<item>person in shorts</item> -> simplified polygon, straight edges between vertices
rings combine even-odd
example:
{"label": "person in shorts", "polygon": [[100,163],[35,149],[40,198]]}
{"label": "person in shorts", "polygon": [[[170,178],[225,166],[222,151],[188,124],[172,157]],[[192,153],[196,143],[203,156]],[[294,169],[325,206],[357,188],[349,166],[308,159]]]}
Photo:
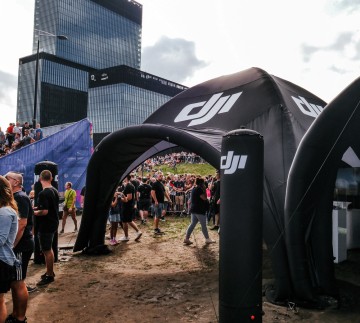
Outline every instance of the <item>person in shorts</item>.
{"label": "person in shorts", "polygon": [[18,208],[12,192],[10,182],[4,177],[0,175],[0,322],[5,322],[7,315],[7,309],[5,301],[5,294],[10,290],[11,282],[13,281],[15,273],[15,269],[19,265],[13,250],[13,247],[18,229]]}
{"label": "person in shorts", "polygon": [[137,233],[135,239],[136,242],[142,237],[142,233],[139,229],[136,224],[133,220],[134,213],[135,195],[135,189],[134,185],[130,181],[132,176],[127,175],[123,181],[124,189],[120,196],[121,203],[120,219],[122,223],[124,232],[124,236],[119,240],[124,242],[129,241],[128,230],[129,224]]}
{"label": "person in shorts", "polygon": [[117,191],[114,194],[113,198],[109,212],[110,232],[110,245],[116,245],[119,243],[116,238],[117,232],[118,226],[119,228],[120,218],[120,208],[121,202],[119,201],[119,197],[121,194],[121,192]]}
{"label": "person in shorts", "polygon": [[163,213],[164,207],[164,201],[165,195],[168,200],[170,204],[172,202],[171,201],[170,197],[163,184],[163,173],[159,172],[157,175],[156,181],[153,183],[151,193],[152,198],[154,202],[154,234],[159,235],[163,234],[159,227],[159,221]]}
{"label": "person in shorts", "polygon": [[41,276],[41,280],[36,284],[39,286],[43,286],[53,282],[55,277],[54,268],[54,253],[52,247],[53,240],[57,231],[59,224],[58,211],[59,213],[59,197],[57,189],[52,186],[52,173],[48,170],[44,170],[40,173],[39,180],[43,189],[38,196],[38,206],[35,208],[34,213],[38,227],[38,236],[41,250],[44,255],[46,266],[46,272]]}
{"label": "person in shorts", "polygon": [[149,210],[151,206],[151,187],[148,182],[149,181],[147,177],[143,177],[145,178],[142,178],[142,184],[139,185],[137,193],[138,195],[138,208],[141,221],[142,224],[146,224],[148,215],[149,214]]}
{"label": "person in shorts", "polygon": [[76,192],[72,187],[72,183],[70,182],[66,182],[65,184],[65,188],[64,199],[65,197],[62,219],[62,228],[60,232],[61,234],[64,233],[65,228],[68,215],[70,215],[74,223],[75,229],[74,227],[74,232],[77,232],[78,228],[77,226],[76,211],[76,205],[75,207],[76,199]]}
{"label": "person in shorts", "polygon": [[25,279],[27,275],[27,270],[30,259],[34,251],[34,238],[32,233],[33,225],[33,211],[30,199],[23,190],[23,177],[20,173],[14,172],[8,172],[5,176],[10,182],[14,197],[18,207],[19,214],[17,235],[14,244],[14,253],[21,265],[16,271],[15,279],[11,283],[11,287],[13,302],[13,312],[8,317],[6,322],[23,322],[26,318],[26,313],[29,294],[29,290],[33,292],[37,288],[28,287],[25,282]]}

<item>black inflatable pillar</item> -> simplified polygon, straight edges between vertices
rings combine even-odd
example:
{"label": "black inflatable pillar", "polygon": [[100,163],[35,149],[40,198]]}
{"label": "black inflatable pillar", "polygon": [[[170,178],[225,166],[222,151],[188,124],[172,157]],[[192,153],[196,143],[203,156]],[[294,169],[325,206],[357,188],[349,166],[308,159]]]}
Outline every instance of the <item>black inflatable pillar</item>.
{"label": "black inflatable pillar", "polygon": [[[42,186],[39,180],[40,173],[44,170],[49,170],[51,173],[53,178],[52,182],[52,186],[58,189],[58,166],[56,163],[49,161],[38,162],[35,166],[34,171],[34,188],[35,194],[34,201],[34,205],[37,206],[37,201],[38,195],[42,190]],[[34,239],[35,243],[34,258],[34,264],[45,264],[44,254],[43,256],[42,252],[41,254],[39,241],[37,236],[38,230],[36,221],[36,217],[34,217]],[[54,238],[53,242],[52,247],[54,254],[54,259],[56,263],[58,260],[58,232],[56,232]]]}
{"label": "black inflatable pillar", "polygon": [[262,245],[263,237],[262,233],[263,213],[263,184],[264,150],[263,136],[256,132],[245,128],[228,132],[223,138],[222,142],[220,166],[221,189],[220,204],[220,224],[221,230],[220,239],[219,278],[219,323],[262,322]]}

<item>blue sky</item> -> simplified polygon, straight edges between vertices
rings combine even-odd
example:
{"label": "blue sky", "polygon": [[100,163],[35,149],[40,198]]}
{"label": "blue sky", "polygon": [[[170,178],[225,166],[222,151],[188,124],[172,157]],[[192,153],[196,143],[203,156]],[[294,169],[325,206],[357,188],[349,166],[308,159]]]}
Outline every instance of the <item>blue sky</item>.
{"label": "blue sky", "polygon": [[[142,59],[142,70],[188,86],[192,86],[216,77],[234,73],[252,67],[259,67],[272,74],[301,86],[328,102],[360,75],[360,2],[353,0],[272,0],[170,0],[138,0],[143,6]],[[16,121],[16,98],[18,63],[19,57],[31,55],[34,7],[34,0],[12,0],[3,3],[0,13],[0,20],[2,35],[2,48],[0,59],[0,125],[4,130],[10,121]]]}

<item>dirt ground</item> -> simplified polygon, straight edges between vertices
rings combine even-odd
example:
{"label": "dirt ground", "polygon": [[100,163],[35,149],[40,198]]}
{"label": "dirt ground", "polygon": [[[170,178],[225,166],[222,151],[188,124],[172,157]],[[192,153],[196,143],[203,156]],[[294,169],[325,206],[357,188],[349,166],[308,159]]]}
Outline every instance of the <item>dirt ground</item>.
{"label": "dirt ground", "polygon": [[[160,225],[166,234],[162,236],[153,236],[151,225],[140,227],[144,234],[139,242],[134,241],[135,233],[130,229],[131,240],[109,248],[114,252],[103,256],[86,256],[81,253],[74,254],[71,249],[60,249],[59,260],[55,265],[56,281],[30,295],[27,314],[28,322],[143,322],[202,322],[210,323],[219,321],[218,310],[218,281],[219,237],[216,232],[209,231],[211,236],[218,243],[210,245],[205,245],[199,226],[192,237],[194,244],[190,246],[184,246],[182,242],[185,230],[189,222],[189,218],[179,218],[169,217]],[[324,322],[328,323],[341,322],[360,322],[360,300],[359,250],[349,255],[349,260],[336,267],[343,305],[339,308],[334,306],[321,311],[277,306],[268,302],[263,298],[263,322]],[[37,265],[31,262],[28,273],[27,283],[34,286],[44,271],[44,265]],[[263,283],[269,283],[273,277],[270,262],[264,249],[263,274]],[[62,239],[67,238],[70,246],[76,238],[75,233],[65,233]],[[8,311],[12,308],[11,295],[9,292],[6,296]],[[122,234],[121,228],[118,237]]]}

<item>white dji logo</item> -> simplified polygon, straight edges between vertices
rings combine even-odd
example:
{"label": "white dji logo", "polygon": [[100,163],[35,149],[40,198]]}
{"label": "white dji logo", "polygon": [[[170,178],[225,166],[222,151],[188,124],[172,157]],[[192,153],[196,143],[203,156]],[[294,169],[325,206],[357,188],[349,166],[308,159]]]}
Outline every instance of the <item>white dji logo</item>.
{"label": "white dji logo", "polygon": [[[174,122],[180,122],[188,120],[192,120],[188,126],[198,125],[204,123],[208,121],[212,118],[218,113],[225,113],[229,111],[240,96],[243,92],[240,92],[222,97],[223,92],[213,95],[208,101],[204,101],[190,104],[184,107],[175,119]],[[197,113],[189,115],[193,109],[202,107]]]}
{"label": "white dji logo", "polygon": [[220,169],[225,169],[224,174],[232,174],[238,169],[244,169],[247,159],[248,155],[235,155],[234,157],[234,151],[228,151],[227,155],[225,156],[221,156],[220,167]]}
{"label": "white dji logo", "polygon": [[321,106],[313,104],[308,103],[305,98],[304,98],[300,96],[298,98],[291,96],[301,111],[305,114],[311,116],[315,118],[319,115],[324,108]]}

